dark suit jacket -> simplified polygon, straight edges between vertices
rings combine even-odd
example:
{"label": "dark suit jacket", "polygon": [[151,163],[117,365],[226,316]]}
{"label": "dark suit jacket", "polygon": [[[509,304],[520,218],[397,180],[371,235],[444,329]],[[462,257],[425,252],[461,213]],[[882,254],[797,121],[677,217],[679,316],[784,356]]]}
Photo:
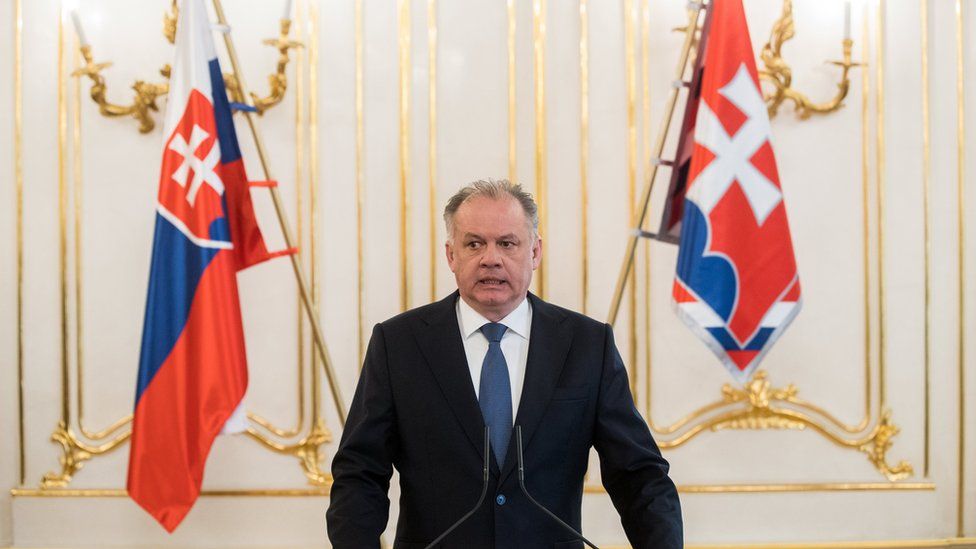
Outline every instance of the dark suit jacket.
{"label": "dark suit jacket", "polygon": [[[400,474],[400,511],[394,548],[423,548],[476,504],[483,485],[484,423],[468,369],[455,310],[457,291],[444,300],[403,313],[374,327],[362,373],[332,467],[334,480],[327,517],[329,537],[336,549],[376,548],[388,521],[388,489],[394,466]],[[625,369],[615,346],[611,326],[545,302],[530,294],[533,313],[524,387],[514,424],[522,425],[526,487],[531,496],[579,531],[584,477],[591,445],[599,452],[602,480],[619,514],[628,538],[635,549],[682,548],[682,522],[677,491],[667,474],[669,469],[632,401]],[[532,506],[519,489],[516,467],[516,445],[513,441],[501,467],[492,457],[488,495],[476,513],[442,542],[439,547],[472,549],[503,548],[584,547],[573,535]]]}

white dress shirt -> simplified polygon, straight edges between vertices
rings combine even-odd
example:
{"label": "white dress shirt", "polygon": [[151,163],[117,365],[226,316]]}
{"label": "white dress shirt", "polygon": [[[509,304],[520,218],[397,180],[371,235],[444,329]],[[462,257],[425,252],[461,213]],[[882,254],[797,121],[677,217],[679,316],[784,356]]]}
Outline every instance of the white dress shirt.
{"label": "white dress shirt", "polygon": [[[508,327],[501,340],[500,345],[508,367],[511,390],[512,414],[513,422],[517,415],[525,375],[532,316],[532,309],[527,297],[508,315],[497,322]],[[485,324],[491,322],[467,304],[460,296],[456,305],[456,313],[475,394],[480,397],[480,380],[483,362],[488,350],[489,342],[479,329]]]}

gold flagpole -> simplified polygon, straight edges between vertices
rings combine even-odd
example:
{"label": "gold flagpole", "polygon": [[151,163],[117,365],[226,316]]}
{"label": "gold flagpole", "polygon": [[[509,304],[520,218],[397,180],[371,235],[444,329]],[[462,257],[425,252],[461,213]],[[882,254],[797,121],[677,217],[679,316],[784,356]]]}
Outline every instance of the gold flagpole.
{"label": "gold flagpole", "polygon": [[[345,404],[341,395],[319,322],[312,305],[304,272],[297,253],[289,255],[300,293],[303,306],[312,328],[314,343],[328,380],[341,425],[345,426],[346,418]],[[223,36],[234,74],[242,97],[246,104],[253,106],[244,81],[243,74],[239,69],[239,64],[235,48],[229,32],[224,32]],[[290,249],[294,248],[293,239],[278,189],[273,187],[269,187],[282,233],[286,243],[286,247]],[[272,180],[264,146],[251,112],[243,111],[244,115],[251,131],[266,180]],[[212,0],[219,24],[227,25],[220,0]]]}
{"label": "gold flagpole", "polygon": [[[625,288],[632,269],[637,243],[648,213],[651,192],[660,162],[656,162],[652,165],[650,173],[646,175],[646,179],[637,211],[633,212],[634,225],[632,233],[629,237],[624,260],[617,281],[607,321],[611,325],[615,323]],[[700,11],[706,8],[704,4],[698,3],[691,3],[688,12],[688,21],[685,38],[682,48],[675,76],[677,82],[683,80],[684,75],[698,26]],[[679,89],[673,86],[666,104],[664,121],[658,135],[653,154],[659,159],[663,151],[678,97]]]}

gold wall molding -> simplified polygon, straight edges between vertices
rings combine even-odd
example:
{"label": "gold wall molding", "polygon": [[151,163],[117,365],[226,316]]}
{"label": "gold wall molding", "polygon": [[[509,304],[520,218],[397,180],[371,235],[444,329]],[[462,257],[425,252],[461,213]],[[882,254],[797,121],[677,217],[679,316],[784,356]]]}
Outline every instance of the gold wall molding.
{"label": "gold wall molding", "polygon": [[550,248],[547,243],[548,234],[548,197],[546,92],[545,77],[547,22],[546,0],[532,0],[533,16],[533,48],[535,127],[535,198],[538,205],[539,226],[537,231],[542,239],[542,260],[538,269],[537,284],[539,295],[543,300],[547,298],[548,271],[546,254]]}
{"label": "gold wall molding", "polygon": [[399,86],[399,148],[400,212],[400,276],[401,312],[410,308],[411,300],[411,289],[410,278],[411,264],[409,235],[411,228],[410,222],[411,210],[410,183],[411,171],[410,160],[411,146],[410,142],[411,82],[411,0],[398,0],[397,6],[398,20]]}
{"label": "gold wall molding", "polygon": [[965,57],[962,0],[955,0],[956,83],[957,103],[957,174],[956,189],[957,193],[958,253],[958,334],[957,347],[958,365],[958,452],[957,491],[957,517],[956,524],[957,536],[962,537],[965,531],[965,492],[966,416],[965,365],[967,352],[965,313],[966,300],[965,237],[966,226],[965,163],[966,134],[965,113]]}
{"label": "gold wall molding", "polygon": [[16,207],[16,234],[15,238],[16,260],[16,329],[17,349],[16,353],[18,424],[18,474],[19,484],[24,484],[26,478],[24,388],[24,320],[23,296],[24,266],[23,258],[24,226],[23,206],[24,200],[23,185],[23,21],[22,0],[14,0],[14,147],[13,151],[14,161],[14,178]]}
{"label": "gold wall molding", "polygon": [[928,0],[920,0],[920,34],[922,138],[923,145],[922,156],[923,234],[924,242],[924,313],[925,317],[924,332],[924,376],[923,477],[929,478],[931,431],[930,415],[931,411],[930,393],[931,389],[931,334],[930,325],[932,313],[931,306],[931,220],[930,200],[931,196],[930,181],[931,160],[930,139],[930,107],[928,51],[929,47],[928,26]]}
{"label": "gold wall molding", "polygon": [[580,216],[581,232],[581,312],[587,315],[588,305],[589,279],[589,237],[588,232],[589,220],[588,216],[589,202],[588,192],[589,178],[589,79],[589,27],[588,0],[579,0],[579,21],[580,29],[579,48],[580,70],[580,178],[581,212]]}

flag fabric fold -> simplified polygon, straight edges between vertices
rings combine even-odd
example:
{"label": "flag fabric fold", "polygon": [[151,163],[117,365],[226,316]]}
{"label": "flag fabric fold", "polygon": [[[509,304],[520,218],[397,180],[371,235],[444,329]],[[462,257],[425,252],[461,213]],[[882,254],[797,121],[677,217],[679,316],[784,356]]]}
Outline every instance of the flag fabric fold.
{"label": "flag fabric fold", "polygon": [[678,316],[707,344],[737,381],[748,381],[759,363],[800,309],[801,293],[782,190],[771,142],[771,132],[767,109],[761,93],[751,43],[741,0],[713,0],[710,5],[702,49],[700,93],[690,99],[688,109],[695,109],[692,148],[680,224],[666,218],[665,227],[680,234],[679,254],[672,296]]}
{"label": "flag fabric fold", "polygon": [[181,5],[164,127],[164,144],[156,209],[155,229],[137,384],[127,485],[129,495],[171,533],[181,523],[200,493],[205,463],[215,437],[242,402],[248,379],[243,331],[236,276],[238,271],[279,254],[269,253],[254,214],[247,178],[203,0],[185,0]]}

